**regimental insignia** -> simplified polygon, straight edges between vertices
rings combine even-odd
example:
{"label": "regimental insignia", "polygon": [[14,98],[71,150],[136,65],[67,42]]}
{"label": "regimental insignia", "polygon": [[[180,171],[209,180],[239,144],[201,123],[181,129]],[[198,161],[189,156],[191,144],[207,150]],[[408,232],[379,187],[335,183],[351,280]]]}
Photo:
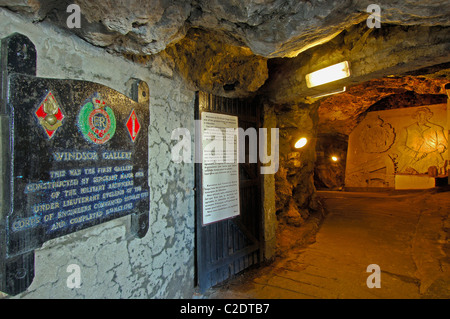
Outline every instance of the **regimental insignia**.
{"label": "regimental insignia", "polygon": [[133,109],[126,123],[126,126],[132,140],[134,143],[140,128],[140,124],[134,109]]}
{"label": "regimental insignia", "polygon": [[114,113],[110,107],[106,106],[106,102],[98,95],[95,95],[91,102],[84,104],[79,113],[78,122],[79,127],[85,139],[96,144],[103,144],[110,140],[114,135],[116,128],[116,121]]}
{"label": "regimental insignia", "polygon": [[62,125],[62,121],[64,118],[62,111],[57,101],[51,91],[49,92],[40,104],[38,108],[35,113],[41,126],[42,126],[46,133],[49,139],[51,138],[58,128]]}

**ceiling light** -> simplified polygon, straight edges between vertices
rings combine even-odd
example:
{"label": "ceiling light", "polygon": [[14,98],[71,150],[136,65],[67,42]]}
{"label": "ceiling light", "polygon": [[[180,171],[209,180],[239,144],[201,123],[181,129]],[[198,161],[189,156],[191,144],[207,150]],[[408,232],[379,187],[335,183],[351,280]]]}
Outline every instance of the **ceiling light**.
{"label": "ceiling light", "polygon": [[296,148],[298,149],[303,147],[307,144],[307,140],[304,136],[303,138],[301,138],[296,142],[295,147]]}
{"label": "ceiling light", "polygon": [[341,89],[340,89],[319,94],[310,97],[310,98],[315,99],[331,95],[345,92],[346,91],[346,87],[345,86]]}
{"label": "ceiling light", "polygon": [[350,76],[350,70],[348,60],[340,63],[324,68],[306,75],[306,81],[308,88],[317,86],[339,80]]}

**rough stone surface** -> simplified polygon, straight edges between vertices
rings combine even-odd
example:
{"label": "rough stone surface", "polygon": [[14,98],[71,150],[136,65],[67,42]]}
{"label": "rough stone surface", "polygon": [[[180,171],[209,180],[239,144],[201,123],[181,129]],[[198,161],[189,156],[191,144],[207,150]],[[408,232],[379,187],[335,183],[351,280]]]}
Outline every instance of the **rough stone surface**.
{"label": "rough stone surface", "polygon": [[[444,65],[450,61],[449,51],[450,45],[449,27],[443,27],[407,26],[409,27],[386,25],[379,29],[369,29],[364,22],[348,29],[330,41],[318,47],[313,48],[293,59],[274,59],[270,61],[270,79],[264,87],[268,97],[275,103],[287,103],[295,99],[305,103],[311,103],[317,101],[316,95],[326,93],[346,87],[347,88],[373,80],[387,77],[405,75],[409,72],[437,65]],[[351,77],[310,88],[307,87],[305,76],[309,73],[343,61],[349,61]],[[363,91],[359,91],[360,96],[372,96]]]}
{"label": "rough stone surface", "polygon": [[[281,69],[272,78],[267,88],[272,101],[279,104],[305,98],[324,91],[305,89],[304,74],[347,58],[352,64],[352,79],[346,82],[348,86],[391,74],[397,74],[418,68],[448,61],[448,32],[450,8],[443,0],[426,1],[382,1],[377,3],[381,10],[382,28],[368,28],[366,21],[369,15],[367,8],[372,1],[326,1],[320,0],[306,1],[263,0],[237,1],[233,0],[219,1],[194,0],[188,1],[177,1],[108,0],[97,2],[83,0],[67,1],[41,0],[0,0],[0,6],[32,16],[36,23],[49,23],[54,24],[109,52],[127,56],[135,60],[148,61],[150,56],[161,54],[160,60],[168,57],[166,50],[193,89],[230,97],[252,95],[267,79],[265,62],[267,58],[298,57],[288,62],[283,58]],[[68,17],[67,6],[73,2],[81,7],[81,28],[67,28]],[[198,37],[198,31],[187,32],[191,29],[205,29],[207,36]],[[202,41],[209,41],[212,46],[205,45]]]}
{"label": "rough stone surface", "polygon": [[[36,263],[35,279],[27,291],[15,298],[184,298],[192,296],[194,283],[194,169],[193,164],[177,164],[171,161],[170,151],[173,144],[171,133],[174,128],[185,127],[194,131],[194,92],[186,90],[181,79],[166,72],[168,67],[153,60],[152,70],[111,55],[55,28],[34,23],[0,8],[0,38],[18,32],[28,36],[37,48],[37,76],[43,77],[79,79],[101,83],[126,94],[130,91],[129,80],[133,77],[146,81],[150,89],[149,178],[151,207],[148,233],[144,238],[138,239],[131,235],[129,216],[115,220],[46,242],[43,247],[35,251]],[[71,290],[66,284],[69,274],[66,269],[72,263],[81,267],[81,288]]]}
{"label": "rough stone surface", "polygon": [[373,105],[384,98],[396,94],[405,94],[409,93],[435,95],[441,95],[445,94],[445,84],[449,81],[447,77],[441,78],[434,78],[422,76],[405,76],[401,77],[391,77],[368,81],[364,83],[350,87],[346,92],[325,98],[320,101],[318,130],[322,133],[338,133],[348,135],[356,126],[366,111]]}
{"label": "rough stone surface", "polygon": [[[317,137],[316,150],[316,160],[314,170],[314,178],[316,189],[342,189],[345,182],[345,172],[347,155],[348,141],[348,137],[341,134],[321,134],[319,133]],[[337,161],[332,160],[332,156],[336,157]]]}
{"label": "rough stone surface", "polygon": [[[315,191],[313,176],[315,157],[315,141],[317,122],[317,111],[314,106],[305,104],[291,105],[275,106],[280,137],[280,148],[279,146],[280,160],[279,169],[275,176],[276,198],[276,208],[280,224],[286,223],[293,225],[300,226],[309,215],[309,210],[313,207],[315,199],[313,195]],[[293,148],[296,142],[300,137],[305,137],[309,140],[305,147],[298,149]]]}
{"label": "rough stone surface", "polygon": [[[264,217],[264,256],[266,260],[270,260],[274,257],[276,252],[277,236],[276,202],[277,192],[275,188],[275,178],[274,174],[262,174],[262,194]],[[270,130],[277,127],[277,122],[275,113],[272,107],[268,105],[264,105],[262,126]],[[268,142],[266,146],[268,154],[271,149],[271,139],[267,139]]]}
{"label": "rough stone surface", "polygon": [[168,44],[174,43],[183,38],[187,30],[185,27],[185,22],[189,17],[191,9],[191,3],[184,1],[116,1],[110,0],[98,2],[94,2],[86,0],[73,1],[79,5],[88,25],[88,31],[82,31],[82,36],[92,43],[103,47],[107,47],[115,51],[136,54],[152,54],[157,53],[165,49]]}
{"label": "rough stone surface", "polygon": [[165,53],[173,59],[175,65],[182,76],[189,81],[191,87],[222,96],[233,97],[247,96],[257,91],[264,83],[268,77],[267,59],[260,57],[254,55],[249,49],[228,44],[212,33],[197,29],[192,29],[185,38],[166,49]]}
{"label": "rough stone surface", "polygon": [[[2,37],[16,31],[29,35],[38,47],[38,76],[67,77],[99,82],[125,93],[128,89],[127,80],[134,77],[148,82],[151,95],[150,159],[152,204],[149,233],[143,240],[129,238],[127,217],[50,242],[37,252],[37,277],[31,288],[22,297],[46,296],[143,298],[154,297],[181,297],[189,295],[193,285],[194,235],[193,165],[170,163],[171,130],[178,127],[193,128],[193,91],[199,89],[220,95],[235,96],[254,94],[267,79],[267,59],[272,58],[270,77],[263,89],[277,115],[277,125],[280,129],[280,166],[275,178],[277,215],[280,227],[304,225],[312,212],[321,210],[316,196],[313,178],[317,132],[348,134],[363,113],[382,98],[410,90],[420,94],[442,94],[448,71],[434,77],[419,78],[420,73],[398,78],[386,78],[449,61],[449,6],[444,0],[422,1],[381,1],[382,29],[371,29],[366,26],[367,7],[373,1],[287,1],[281,0],[217,1],[196,0],[114,1],[0,0],[0,33]],[[326,86],[326,90],[347,84],[347,93],[318,101],[305,98],[311,94],[322,93],[323,89],[306,90],[304,74],[346,59],[351,62],[353,76],[345,82]],[[68,290],[64,283],[67,277],[66,268],[69,263],[79,263],[85,276],[81,290]],[[72,3],[81,5],[82,29],[68,29],[66,7]],[[310,143],[302,150],[293,150],[293,144],[301,136],[309,137]],[[11,10],[30,17],[34,22],[14,15]],[[132,63],[104,52],[126,56]],[[273,241],[273,229],[266,229],[268,238]],[[178,77],[178,72],[183,76],[185,84]],[[80,39],[101,48],[90,46]],[[373,78],[385,78],[379,82]]]}
{"label": "rough stone surface", "polygon": [[[79,30],[72,30],[80,36],[95,45],[108,48],[117,52],[152,54],[162,51],[169,45],[175,43],[184,36],[189,27],[200,27],[230,36],[232,41],[241,43],[252,50],[255,54],[267,57],[279,57],[294,56],[304,50],[331,38],[349,26],[363,21],[368,18],[367,8],[371,1],[325,1],[321,0],[305,1],[261,0],[239,1],[231,0],[223,1],[213,0],[170,1],[166,0],[145,1],[137,0],[125,1],[107,0],[99,2],[82,0],[66,1],[21,0],[0,0],[0,6],[33,15],[38,21],[46,19],[63,26],[67,18],[66,8],[69,3],[79,4],[83,17],[83,28]],[[384,0],[377,2],[381,9],[382,23],[406,25],[420,24],[425,25],[449,25],[450,10],[445,0],[424,1],[390,1]]]}

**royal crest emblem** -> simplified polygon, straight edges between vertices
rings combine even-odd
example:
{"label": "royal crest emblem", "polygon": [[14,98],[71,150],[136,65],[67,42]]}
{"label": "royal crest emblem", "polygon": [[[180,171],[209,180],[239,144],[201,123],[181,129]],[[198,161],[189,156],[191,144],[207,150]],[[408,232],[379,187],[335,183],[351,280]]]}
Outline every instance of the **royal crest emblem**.
{"label": "royal crest emblem", "polygon": [[38,108],[35,113],[41,126],[42,126],[46,133],[49,139],[51,138],[56,131],[62,124],[64,116],[60,107],[57,101],[51,91],[50,91],[43,100],[40,104]]}
{"label": "royal crest emblem", "polygon": [[114,113],[110,107],[106,106],[106,102],[98,95],[93,98],[91,102],[84,104],[80,111],[78,121],[79,127],[85,139],[96,144],[103,144],[110,140],[114,135],[116,128],[116,121]]}

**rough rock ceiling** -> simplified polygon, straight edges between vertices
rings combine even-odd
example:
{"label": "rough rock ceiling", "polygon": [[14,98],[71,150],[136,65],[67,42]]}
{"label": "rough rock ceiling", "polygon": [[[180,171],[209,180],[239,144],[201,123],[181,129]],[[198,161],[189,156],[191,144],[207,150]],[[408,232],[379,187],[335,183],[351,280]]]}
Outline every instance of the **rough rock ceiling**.
{"label": "rough rock ceiling", "polygon": [[[193,88],[224,96],[237,97],[257,93],[264,94],[274,104],[319,103],[319,132],[347,134],[355,126],[360,115],[383,97],[407,90],[427,94],[442,94],[445,83],[449,82],[450,42],[450,7],[447,0],[380,0],[376,2],[381,8],[381,29],[371,29],[366,26],[367,7],[373,0],[349,0],[245,0],[101,0],[0,0],[0,6],[30,17],[38,23],[45,21],[65,29],[94,45],[113,53],[146,63],[155,59],[161,59],[179,72]],[[344,81],[314,89],[306,88],[304,77],[307,73],[343,60],[351,61],[352,77]],[[73,2],[81,7],[81,29],[68,29],[66,7]],[[346,93],[319,100],[309,100],[308,96],[344,86],[349,87]],[[435,73],[435,78],[423,78],[424,74]],[[423,69],[439,65],[438,70],[428,71]]]}
{"label": "rough rock ceiling", "polygon": [[[199,27],[220,34],[231,43],[250,48],[254,54],[268,58],[293,56],[332,37],[353,24],[357,24],[367,18],[367,7],[373,0],[354,1],[350,0],[291,0],[248,0],[244,1],[234,0],[105,0],[99,1],[85,0],[0,0],[0,6],[33,16],[36,21],[48,20],[65,28],[67,15],[66,9],[69,4],[74,3],[80,5],[82,16],[82,28],[70,30],[94,45],[104,47],[119,53],[146,54],[156,54],[183,38],[191,27]],[[445,26],[450,25],[450,8],[446,0],[413,1],[391,0],[381,0],[376,2],[382,9],[382,23],[402,25]]]}
{"label": "rough rock ceiling", "polygon": [[379,101],[386,97],[401,94],[414,93],[426,95],[447,95],[444,86],[450,81],[449,77],[403,76],[405,77],[392,77],[373,80],[362,83],[351,87],[345,92],[337,95],[331,96],[321,101],[318,109],[319,117],[319,124],[318,131],[322,133],[349,135],[360,121],[368,109]]}
{"label": "rough rock ceiling", "polygon": [[211,32],[208,32],[201,29],[191,29],[185,37],[175,44],[170,46],[163,52],[159,54],[168,60],[172,61],[185,80],[187,80],[193,89],[199,89],[206,92],[213,92],[217,95],[223,96],[232,94],[234,96],[244,96],[255,92],[264,84],[268,77],[267,59],[253,54],[249,48],[230,45],[220,37]]}
{"label": "rough rock ceiling", "polygon": [[[331,40],[322,45],[308,50],[297,57],[289,59],[270,59],[271,69],[275,70],[270,76],[271,80],[266,86],[265,90],[269,92],[270,98],[274,103],[286,103],[294,98],[299,100],[304,99],[307,104],[315,101],[307,98],[318,94],[340,89],[344,86],[353,86],[371,80],[396,75],[404,75],[409,74],[420,75],[426,73],[418,70],[450,62],[450,28],[439,26],[403,26],[383,24],[380,29],[369,29],[364,22],[350,27]],[[305,79],[306,74],[342,61],[350,61],[351,76],[343,80],[311,88],[307,87]]]}

